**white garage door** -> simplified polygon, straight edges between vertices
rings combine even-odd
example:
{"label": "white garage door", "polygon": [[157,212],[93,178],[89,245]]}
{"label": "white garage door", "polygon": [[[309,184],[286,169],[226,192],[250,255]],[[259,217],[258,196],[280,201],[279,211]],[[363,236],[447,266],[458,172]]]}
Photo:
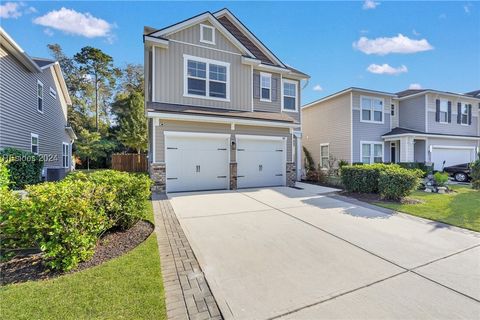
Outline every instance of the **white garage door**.
{"label": "white garage door", "polygon": [[454,148],[442,147],[438,147],[432,146],[431,160],[434,164],[434,170],[442,170],[443,166],[443,161],[445,161],[445,167],[455,165],[472,162],[475,160],[475,152],[474,148],[470,147],[460,148],[462,147]]}
{"label": "white garage door", "polygon": [[165,132],[165,142],[166,182],[166,192],[227,189],[229,182],[229,141],[230,135],[225,134],[189,133]]}
{"label": "white garage door", "polygon": [[286,172],[286,139],[281,137],[237,135],[237,188],[260,187],[285,185]]}

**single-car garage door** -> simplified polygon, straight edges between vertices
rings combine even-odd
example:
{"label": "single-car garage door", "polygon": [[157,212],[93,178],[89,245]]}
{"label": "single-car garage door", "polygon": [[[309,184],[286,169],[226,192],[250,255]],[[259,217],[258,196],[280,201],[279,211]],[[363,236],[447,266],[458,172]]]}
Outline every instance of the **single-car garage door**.
{"label": "single-car garage door", "polygon": [[460,164],[473,162],[475,159],[475,147],[450,147],[436,146],[432,146],[431,156],[431,160],[434,164],[434,170],[443,170],[443,161],[445,161],[445,167]]}
{"label": "single-car garage door", "polygon": [[237,188],[261,187],[285,185],[286,172],[286,138],[282,137],[260,136],[236,135],[237,145]]}
{"label": "single-car garage door", "polygon": [[229,141],[230,135],[226,134],[192,133],[174,132],[165,132],[165,142],[166,182],[166,192],[191,191],[204,190],[227,189],[229,182]]}

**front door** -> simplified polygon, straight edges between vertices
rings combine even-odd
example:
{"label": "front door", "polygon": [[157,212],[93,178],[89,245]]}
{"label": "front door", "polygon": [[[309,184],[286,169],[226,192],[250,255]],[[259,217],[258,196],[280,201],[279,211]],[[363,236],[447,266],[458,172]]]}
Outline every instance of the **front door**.
{"label": "front door", "polygon": [[396,160],[396,143],[394,142],[392,142],[390,147],[391,151],[390,162],[394,163],[398,162]]}

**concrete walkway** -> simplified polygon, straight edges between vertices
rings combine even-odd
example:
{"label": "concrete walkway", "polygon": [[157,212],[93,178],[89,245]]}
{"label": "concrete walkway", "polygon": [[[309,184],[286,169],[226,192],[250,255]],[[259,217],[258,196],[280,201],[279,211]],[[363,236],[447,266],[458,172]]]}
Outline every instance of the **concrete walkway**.
{"label": "concrete walkway", "polygon": [[371,319],[478,319],[480,315],[480,235],[403,214],[394,214],[342,200],[331,195],[332,189],[309,185],[302,190],[284,187],[225,191],[169,194],[170,201],[225,319]]}

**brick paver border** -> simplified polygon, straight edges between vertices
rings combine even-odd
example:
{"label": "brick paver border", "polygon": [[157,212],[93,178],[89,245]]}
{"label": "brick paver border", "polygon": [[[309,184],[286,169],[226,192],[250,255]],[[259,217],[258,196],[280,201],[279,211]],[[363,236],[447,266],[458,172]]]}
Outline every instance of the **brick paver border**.
{"label": "brick paver border", "polygon": [[168,319],[174,320],[187,319],[191,320],[218,319],[223,319],[219,309],[197,260],[182,229],[173,209],[166,195],[158,193],[153,193],[152,200],[155,223],[155,230],[157,237],[165,294],[167,314]]}

